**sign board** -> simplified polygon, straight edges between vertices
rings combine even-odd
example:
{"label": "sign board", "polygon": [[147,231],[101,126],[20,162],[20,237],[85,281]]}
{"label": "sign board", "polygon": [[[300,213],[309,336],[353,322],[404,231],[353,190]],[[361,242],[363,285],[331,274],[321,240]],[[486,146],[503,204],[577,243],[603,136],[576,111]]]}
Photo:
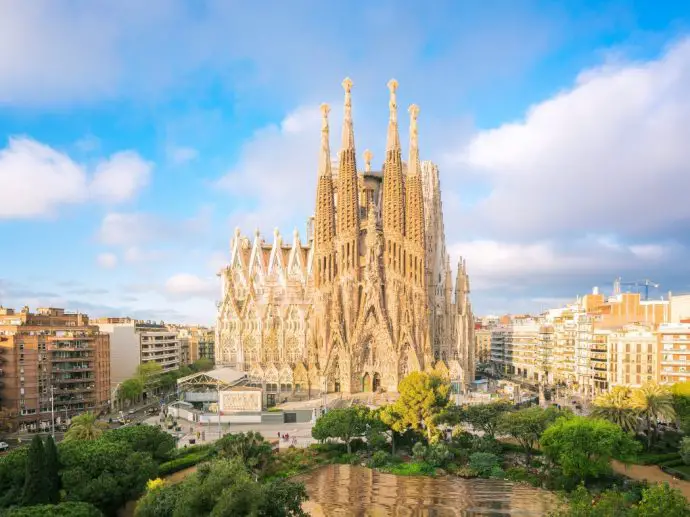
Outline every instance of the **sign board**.
{"label": "sign board", "polygon": [[221,412],[223,413],[244,411],[249,412],[260,412],[262,409],[262,394],[261,390],[251,391],[221,391]]}

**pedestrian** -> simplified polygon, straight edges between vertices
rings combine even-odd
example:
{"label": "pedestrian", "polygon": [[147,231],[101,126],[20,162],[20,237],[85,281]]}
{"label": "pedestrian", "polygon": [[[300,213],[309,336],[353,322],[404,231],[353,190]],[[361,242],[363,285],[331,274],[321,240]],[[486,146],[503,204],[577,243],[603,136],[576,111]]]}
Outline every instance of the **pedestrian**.
{"label": "pedestrian", "polygon": [[279,441],[282,437],[280,432],[279,432],[277,433],[278,435]]}

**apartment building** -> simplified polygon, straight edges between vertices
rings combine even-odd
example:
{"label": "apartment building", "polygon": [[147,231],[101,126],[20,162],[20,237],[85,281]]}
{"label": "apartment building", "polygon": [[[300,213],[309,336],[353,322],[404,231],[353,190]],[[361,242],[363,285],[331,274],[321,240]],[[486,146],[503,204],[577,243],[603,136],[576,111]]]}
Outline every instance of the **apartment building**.
{"label": "apartment building", "polygon": [[12,423],[18,429],[40,429],[50,425],[52,412],[57,423],[84,411],[100,412],[108,407],[110,400],[110,348],[109,336],[100,332],[97,326],[90,323],[88,316],[78,313],[71,313],[59,308],[38,308],[34,314],[25,306],[19,313],[12,309],[0,307],[0,396],[0,404],[14,415]]}
{"label": "apartment building", "polygon": [[475,346],[477,357],[477,362],[485,364],[490,362],[491,357],[491,341],[492,331],[488,328],[480,328],[475,328]]}
{"label": "apartment building", "polygon": [[657,333],[660,365],[659,378],[660,382],[666,384],[672,384],[679,382],[690,381],[690,323],[675,323],[660,325]]}
{"label": "apartment building", "polygon": [[111,359],[111,386],[114,390],[120,383],[134,375],[138,366],[144,363],[153,361],[159,363],[165,371],[171,371],[179,368],[184,358],[177,332],[173,330],[169,330],[163,322],[159,323],[128,318],[101,318],[93,321],[101,331],[110,336]]}

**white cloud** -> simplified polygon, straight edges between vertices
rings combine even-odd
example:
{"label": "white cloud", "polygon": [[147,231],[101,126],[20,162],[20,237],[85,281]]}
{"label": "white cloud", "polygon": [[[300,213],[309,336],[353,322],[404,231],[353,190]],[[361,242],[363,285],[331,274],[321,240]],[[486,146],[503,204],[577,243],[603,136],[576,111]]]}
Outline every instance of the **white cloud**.
{"label": "white cloud", "polygon": [[590,237],[586,239],[565,242],[545,241],[526,243],[512,243],[489,240],[458,242],[449,247],[449,252],[455,261],[460,256],[466,259],[473,288],[480,290],[503,288],[515,289],[551,282],[554,278],[589,279],[602,275],[614,278],[620,274],[649,270],[657,270],[682,256],[682,249],[674,245],[648,244],[627,246],[621,244],[614,246],[599,237]]}
{"label": "white cloud", "polygon": [[180,146],[169,146],[166,150],[166,156],[168,161],[174,164],[179,165],[192,161],[198,157],[198,152],[195,148]]}
{"label": "white cloud", "polygon": [[150,165],[142,160],[136,153],[130,151],[116,154],[97,163],[93,175],[82,165],[75,162],[66,154],[51,147],[26,137],[11,137],[6,148],[0,151],[0,218],[31,218],[53,214],[62,205],[74,204],[94,200],[107,196],[110,202],[123,202],[135,196],[148,180]]}
{"label": "white cloud", "polygon": [[109,213],[104,218],[101,224],[98,235],[100,241],[104,244],[111,246],[123,246],[127,247],[144,243],[154,236],[160,225],[157,219],[148,214],[138,213]]}
{"label": "white cloud", "polygon": [[124,254],[124,260],[129,263],[152,262],[159,261],[167,257],[169,255],[163,251],[142,249],[142,248],[135,246],[127,248]]}
{"label": "white cloud", "polygon": [[686,201],[690,185],[690,147],[687,143],[690,124],[690,96],[686,93],[690,80],[690,40],[684,40],[673,47],[660,59],[644,63],[632,63],[589,70],[580,75],[574,87],[532,107],[523,121],[502,125],[496,129],[479,132],[461,153],[456,153],[456,161],[479,172],[492,184],[491,194],[471,210],[471,219],[494,235],[517,237],[547,238],[579,231],[613,232],[620,236],[655,232],[675,222],[690,220],[690,205]]}
{"label": "white cloud", "polygon": [[142,160],[138,154],[132,151],[126,151],[114,154],[107,160],[100,163],[96,168],[90,187],[93,196],[108,203],[120,203],[132,199],[149,183],[152,167],[152,163]]}
{"label": "white cloud", "polygon": [[8,146],[0,152],[0,218],[29,218],[49,214],[62,204],[76,203],[84,201],[87,195],[87,176],[84,170],[67,156],[52,148],[27,138],[10,138]]}
{"label": "white cloud", "polygon": [[219,293],[219,289],[218,282],[211,279],[203,278],[190,274],[181,273],[172,276],[165,282],[165,290],[167,294],[175,298],[184,297],[190,297],[211,298]]}
{"label": "white cloud", "polygon": [[100,267],[107,269],[111,269],[117,266],[118,262],[118,259],[116,255],[112,253],[102,253],[97,256],[97,261]]}

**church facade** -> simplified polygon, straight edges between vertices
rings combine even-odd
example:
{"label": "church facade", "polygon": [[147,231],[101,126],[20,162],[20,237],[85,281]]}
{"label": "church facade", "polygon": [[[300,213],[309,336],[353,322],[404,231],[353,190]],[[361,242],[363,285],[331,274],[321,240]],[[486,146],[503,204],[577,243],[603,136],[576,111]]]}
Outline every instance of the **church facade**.
{"label": "church facade", "polygon": [[248,372],[251,383],[262,386],[269,393],[320,391],[351,393],[377,391],[396,392],[399,381],[411,371],[436,369],[446,375],[462,390],[474,379],[474,324],[469,297],[469,281],[464,260],[459,261],[454,281],[446,248],[438,169],[432,162],[420,162],[417,123],[419,107],[409,106],[410,136],[408,161],[403,161],[398,128],[397,81],[389,81],[390,105],[385,160],[381,171],[371,170],[371,152],[364,152],[365,169],[357,168],[351,97],[352,82],[346,78],[342,140],[337,161],[332,161],[330,148],[329,107],[322,104],[321,150],[317,177],[315,211],[309,222],[306,243],[295,230],[290,241],[274,231],[272,242],[266,242],[257,230],[252,240],[237,229],[231,242],[230,263],[219,273],[223,285],[216,326],[216,363]]}

